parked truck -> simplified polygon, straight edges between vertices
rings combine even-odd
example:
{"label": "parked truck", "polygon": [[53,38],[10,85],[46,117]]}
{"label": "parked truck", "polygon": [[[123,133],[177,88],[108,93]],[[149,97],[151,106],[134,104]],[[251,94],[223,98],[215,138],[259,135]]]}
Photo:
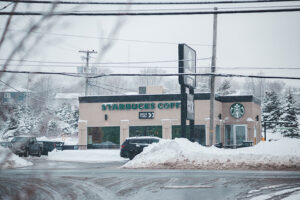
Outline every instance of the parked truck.
{"label": "parked truck", "polygon": [[37,142],[36,137],[28,136],[16,136],[11,140],[12,146],[12,151],[17,155],[27,157],[30,155],[36,156],[40,157],[43,149],[42,145]]}

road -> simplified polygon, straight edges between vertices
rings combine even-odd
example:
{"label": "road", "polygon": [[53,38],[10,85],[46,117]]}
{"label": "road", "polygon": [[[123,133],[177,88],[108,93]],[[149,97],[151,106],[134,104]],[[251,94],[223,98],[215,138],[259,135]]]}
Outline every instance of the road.
{"label": "road", "polygon": [[188,200],[199,199],[281,199],[291,195],[300,194],[300,172],[286,171],[234,171],[202,170],[151,170],[125,169],[119,168],[125,162],[97,163],[57,162],[48,160],[44,157],[40,158],[27,158],[35,165],[28,167],[18,169],[0,170],[0,199],[58,199],[78,199],[82,200],[87,199],[106,199],[111,200],[118,199],[139,200],[144,199],[159,200],[157,199],[169,200],[186,199]]}

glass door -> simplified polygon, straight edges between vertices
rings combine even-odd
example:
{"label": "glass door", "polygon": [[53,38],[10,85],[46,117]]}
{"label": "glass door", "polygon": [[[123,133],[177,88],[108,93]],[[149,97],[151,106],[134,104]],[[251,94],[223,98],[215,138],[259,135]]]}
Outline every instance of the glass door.
{"label": "glass door", "polygon": [[247,126],[245,125],[225,125],[225,146],[235,146],[244,143],[242,142],[247,140],[247,129],[246,131]]}
{"label": "glass door", "polygon": [[234,145],[239,145],[243,143],[243,141],[246,141],[247,139],[246,129],[246,125],[234,125],[234,130],[235,140]]}

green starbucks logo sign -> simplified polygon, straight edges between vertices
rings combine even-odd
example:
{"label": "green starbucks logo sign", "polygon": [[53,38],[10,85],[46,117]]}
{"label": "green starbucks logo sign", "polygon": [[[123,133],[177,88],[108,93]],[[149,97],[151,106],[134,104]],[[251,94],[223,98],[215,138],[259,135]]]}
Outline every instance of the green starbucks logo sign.
{"label": "green starbucks logo sign", "polygon": [[230,108],[230,112],[231,116],[237,119],[242,117],[244,114],[245,113],[245,109],[243,105],[239,103],[234,103],[236,104],[232,104]]}

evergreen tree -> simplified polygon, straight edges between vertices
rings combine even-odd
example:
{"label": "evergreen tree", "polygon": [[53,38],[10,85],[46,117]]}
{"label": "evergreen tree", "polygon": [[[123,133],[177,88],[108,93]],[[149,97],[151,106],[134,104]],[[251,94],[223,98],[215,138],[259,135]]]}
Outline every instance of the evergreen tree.
{"label": "evergreen tree", "polygon": [[[271,121],[272,122],[276,122],[280,121],[281,111],[281,106],[280,108],[281,103],[277,94],[274,90],[269,90],[267,91],[266,91],[262,109],[262,121],[265,122]],[[276,127],[276,123],[267,123],[266,126],[267,129],[273,129]]]}
{"label": "evergreen tree", "polygon": [[295,101],[291,91],[290,89],[285,98],[285,100],[284,105],[282,111],[283,109],[283,112],[281,116],[281,120],[284,121],[294,123],[291,125],[286,125],[284,126],[289,128],[287,129],[281,129],[281,133],[285,136],[290,137],[299,137],[300,135],[298,126],[298,124],[299,126],[296,112]]}

